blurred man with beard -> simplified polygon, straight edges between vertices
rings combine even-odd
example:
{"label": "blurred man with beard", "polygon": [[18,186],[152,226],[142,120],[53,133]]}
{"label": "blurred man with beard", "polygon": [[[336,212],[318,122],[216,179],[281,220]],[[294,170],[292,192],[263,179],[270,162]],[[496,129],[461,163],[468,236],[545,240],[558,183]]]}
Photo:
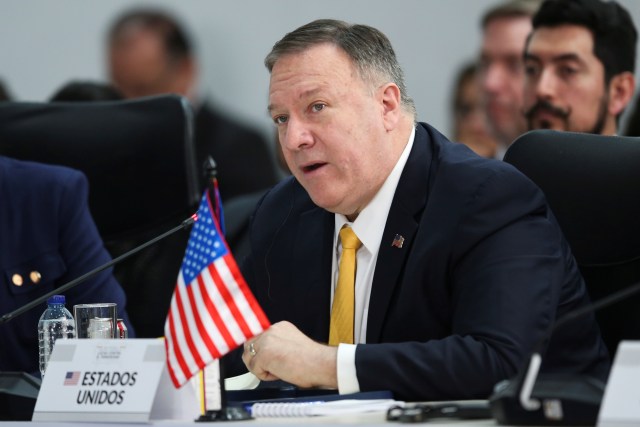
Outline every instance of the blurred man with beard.
{"label": "blurred man with beard", "polygon": [[529,129],[549,129],[610,135],[617,134],[619,117],[633,97],[635,86],[634,69],[635,65],[637,32],[628,12],[615,1],[607,2],[599,0],[546,0],[533,18],[533,30],[527,41],[524,55],[525,67],[524,112]]}

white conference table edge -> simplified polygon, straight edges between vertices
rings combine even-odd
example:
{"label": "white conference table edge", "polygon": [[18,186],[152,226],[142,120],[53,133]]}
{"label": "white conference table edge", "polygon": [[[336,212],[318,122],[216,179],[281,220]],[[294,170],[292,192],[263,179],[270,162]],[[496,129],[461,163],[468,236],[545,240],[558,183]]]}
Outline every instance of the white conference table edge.
{"label": "white conference table edge", "polygon": [[[235,427],[264,425],[275,426],[303,425],[328,426],[347,424],[352,424],[366,426],[383,426],[388,427],[394,425],[400,426],[406,424],[397,422],[385,421],[385,413],[371,413],[350,415],[332,416],[301,417],[260,418],[244,421],[235,421],[223,422],[225,426]],[[99,427],[137,427],[144,425],[171,427],[177,427],[198,425],[202,426],[206,423],[184,420],[152,420],[147,423],[122,423],[88,422],[42,422],[20,421],[8,421],[0,422],[0,427],[61,427],[76,426]],[[473,427],[496,426],[496,422],[492,419],[474,420],[458,420],[454,419],[432,420],[418,424],[439,427],[464,426]]]}

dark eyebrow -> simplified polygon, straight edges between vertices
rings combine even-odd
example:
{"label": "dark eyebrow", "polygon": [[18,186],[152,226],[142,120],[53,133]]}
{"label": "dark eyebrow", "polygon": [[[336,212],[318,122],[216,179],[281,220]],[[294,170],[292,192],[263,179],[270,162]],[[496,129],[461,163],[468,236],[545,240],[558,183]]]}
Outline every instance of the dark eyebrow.
{"label": "dark eyebrow", "polygon": [[[300,99],[306,97],[311,96],[317,92],[321,92],[321,88],[316,88],[308,90],[307,90],[301,93],[298,98]],[[267,108],[267,112],[270,114],[274,107],[272,104],[269,104]]]}
{"label": "dark eyebrow", "polygon": [[554,62],[569,61],[573,61],[580,62],[580,63],[584,62],[580,56],[574,53],[567,53],[560,55],[556,56],[551,60]]}
{"label": "dark eyebrow", "polygon": [[540,58],[537,56],[532,54],[525,51],[523,55],[523,60],[527,61],[528,60],[530,61],[541,62]]}
{"label": "dark eyebrow", "polygon": [[[578,54],[574,53],[565,53],[552,57],[551,62],[575,61],[576,62],[585,63],[582,59]],[[524,60],[528,60],[532,61],[541,62],[540,58],[533,54],[529,53],[525,51],[523,57],[524,55]]]}

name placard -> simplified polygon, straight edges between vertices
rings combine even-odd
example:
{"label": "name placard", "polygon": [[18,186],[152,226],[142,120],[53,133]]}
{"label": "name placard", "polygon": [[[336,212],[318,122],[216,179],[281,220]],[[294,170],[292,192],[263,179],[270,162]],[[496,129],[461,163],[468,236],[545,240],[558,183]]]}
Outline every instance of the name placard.
{"label": "name placard", "polygon": [[607,383],[598,419],[598,427],[607,427],[636,426],[640,425],[640,341],[622,341],[619,345]]}
{"label": "name placard", "polygon": [[[71,339],[57,341],[48,364],[35,406],[33,421],[85,421],[89,419],[108,422],[147,422],[153,417],[152,408],[156,398],[166,400],[166,396],[161,395],[174,392],[178,394],[168,382],[164,381],[164,393],[159,391],[160,378],[166,375],[164,344],[160,339]],[[196,395],[191,392],[192,405],[196,410],[191,416],[198,416]]]}

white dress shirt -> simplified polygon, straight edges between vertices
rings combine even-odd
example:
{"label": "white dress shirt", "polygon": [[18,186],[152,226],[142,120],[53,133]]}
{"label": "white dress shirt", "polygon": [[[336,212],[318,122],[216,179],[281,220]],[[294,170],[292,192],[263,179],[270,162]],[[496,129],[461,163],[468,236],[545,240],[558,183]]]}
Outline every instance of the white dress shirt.
{"label": "white dress shirt", "polygon": [[358,392],[360,389],[356,374],[355,359],[355,351],[357,343],[366,343],[367,316],[372,283],[380,245],[389,212],[398,183],[412,147],[415,135],[415,128],[413,128],[409,140],[396,164],[378,192],[371,201],[359,214],[355,221],[350,223],[343,214],[335,214],[334,245],[335,249],[332,264],[332,275],[331,298],[332,302],[337,282],[339,261],[342,250],[339,238],[339,232],[345,223],[352,227],[362,244],[356,255],[356,263],[354,325],[354,344],[340,344],[338,348],[337,361],[337,369],[338,389],[340,394]]}

